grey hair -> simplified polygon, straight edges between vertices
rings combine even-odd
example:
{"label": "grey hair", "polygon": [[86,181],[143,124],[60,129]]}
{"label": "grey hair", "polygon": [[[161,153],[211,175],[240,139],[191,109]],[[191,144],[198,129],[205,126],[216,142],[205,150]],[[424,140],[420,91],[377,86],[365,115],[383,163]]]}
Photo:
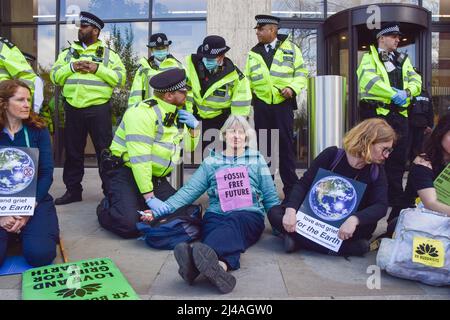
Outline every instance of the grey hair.
{"label": "grey hair", "polygon": [[257,150],[257,144],[256,131],[251,127],[249,123],[246,119],[245,117],[238,115],[230,115],[220,130],[220,139],[223,141],[225,137],[226,131],[228,129],[235,125],[236,123],[242,126],[246,134],[246,146],[247,146],[252,149]]}

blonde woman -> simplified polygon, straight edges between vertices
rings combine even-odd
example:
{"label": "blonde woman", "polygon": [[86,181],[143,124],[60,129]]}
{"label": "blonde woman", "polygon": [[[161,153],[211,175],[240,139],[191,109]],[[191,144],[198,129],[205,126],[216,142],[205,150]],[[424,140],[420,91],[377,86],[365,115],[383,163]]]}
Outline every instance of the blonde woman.
{"label": "blonde woman", "polygon": [[[221,139],[225,140],[226,149],[222,152],[216,154],[213,150],[186,184],[164,203],[170,206],[172,212],[181,207],[192,203],[206,191],[209,197],[209,205],[203,218],[201,242],[190,245],[186,243],[179,243],[174,250],[174,254],[179,266],[179,273],[186,282],[192,284],[196,277],[201,273],[224,294],[232,291],[236,283],[236,279],[226,271],[240,269],[240,254],[258,241],[265,227],[264,218],[269,209],[279,204],[279,199],[269,170],[263,156],[251,146],[256,147],[256,135],[244,117],[232,115],[226,120],[221,130]],[[157,211],[152,213],[158,215]]]}
{"label": "blonde woman", "polygon": [[369,251],[369,241],[378,221],[385,216],[388,208],[387,189],[387,178],[382,165],[392,152],[396,136],[394,131],[384,119],[372,118],[362,122],[349,131],[344,138],[343,144],[345,149],[341,153],[337,147],[329,147],[320,153],[302,177],[298,180],[289,196],[282,205],[272,208],[268,215],[269,220],[273,228],[281,233],[284,239],[284,248],[286,252],[292,252],[298,249],[307,249],[324,253],[335,253],[295,232],[296,226],[296,213],[304,200],[311,186],[319,168],[333,171],[340,175],[354,179],[367,184],[364,195],[355,214],[351,215],[340,227],[338,236],[343,242],[337,254],[347,256],[353,255],[360,256]]}

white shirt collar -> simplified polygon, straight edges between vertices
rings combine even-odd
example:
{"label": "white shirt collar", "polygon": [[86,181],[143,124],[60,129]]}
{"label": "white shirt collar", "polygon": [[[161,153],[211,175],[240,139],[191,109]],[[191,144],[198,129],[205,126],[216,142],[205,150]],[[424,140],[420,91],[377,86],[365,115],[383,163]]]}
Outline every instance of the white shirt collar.
{"label": "white shirt collar", "polygon": [[[272,42],[270,44],[272,48],[273,49],[275,49],[276,48],[277,38],[274,38],[276,39]],[[265,44],[264,47],[265,45],[265,50],[268,51],[268,46],[269,44]]]}

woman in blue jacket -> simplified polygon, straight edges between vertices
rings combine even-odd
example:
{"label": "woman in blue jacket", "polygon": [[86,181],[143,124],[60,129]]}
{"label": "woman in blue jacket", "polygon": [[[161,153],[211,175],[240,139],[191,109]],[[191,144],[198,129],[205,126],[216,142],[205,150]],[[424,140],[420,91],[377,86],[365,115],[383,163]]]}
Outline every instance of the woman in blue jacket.
{"label": "woman in blue jacket", "polygon": [[[179,266],[179,273],[186,282],[192,284],[196,277],[201,273],[224,294],[232,291],[236,283],[236,279],[226,271],[239,269],[240,254],[258,241],[265,227],[264,223],[265,213],[274,206],[279,204],[279,199],[269,170],[263,156],[256,150],[250,147],[257,145],[254,132],[244,117],[231,115],[225,123],[220,133],[226,144],[226,148],[224,152],[217,153],[213,152],[204,161],[185,186],[165,202],[172,212],[181,207],[192,203],[206,191],[209,197],[209,206],[203,218],[201,243],[195,243],[191,246],[184,242],[175,247],[174,254]],[[154,216],[158,216],[159,212],[153,211]]]}
{"label": "woman in blue jacket", "polygon": [[43,120],[30,109],[30,88],[24,83],[17,80],[8,80],[0,82],[0,147],[20,147],[37,148],[39,152],[39,161],[37,183],[36,204],[33,216],[0,216],[0,267],[6,258],[8,239],[14,235],[19,236],[23,244],[23,255],[29,264],[36,267],[51,264],[56,255],[56,247],[59,237],[59,230],[56,212],[52,197],[48,193],[53,180],[53,160],[49,133]]}

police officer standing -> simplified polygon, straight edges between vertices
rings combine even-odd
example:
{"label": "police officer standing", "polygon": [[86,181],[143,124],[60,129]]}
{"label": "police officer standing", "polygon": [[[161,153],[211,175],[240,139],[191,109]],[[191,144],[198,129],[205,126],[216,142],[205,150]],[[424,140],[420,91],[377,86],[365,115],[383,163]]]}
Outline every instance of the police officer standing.
{"label": "police officer standing", "polygon": [[420,93],[422,82],[420,75],[415,72],[408,56],[397,51],[401,34],[399,25],[395,23],[387,23],[381,29],[376,31],[377,46],[371,44],[369,52],[364,54],[357,71],[359,84],[360,104],[360,114],[362,119],[377,117],[383,118],[391,125],[398,135],[396,144],[393,150],[383,150],[387,154],[391,153],[385,164],[388,181],[388,189],[389,205],[394,208],[401,205],[400,201],[403,195],[403,187],[402,182],[407,158],[408,142],[408,108],[412,98]]}
{"label": "police officer standing", "polygon": [[27,61],[25,57],[19,49],[11,42],[7,38],[0,37],[0,81],[14,79],[18,79],[22,81],[28,85],[33,93],[34,93],[36,75],[32,68]]}
{"label": "police officer standing", "polygon": [[[283,184],[283,190],[286,198],[297,179],[295,169],[296,163],[295,158],[293,132],[294,117],[293,110],[297,109],[296,97],[307,84],[307,71],[304,66],[300,48],[291,41],[290,36],[278,34],[279,18],[271,15],[258,15],[254,17],[257,21],[256,34],[259,42],[248,54],[245,73],[249,79],[253,98],[255,128],[257,132],[259,149],[261,151],[260,129],[268,129],[267,134],[270,138],[272,129],[279,129],[279,158],[280,174]],[[270,150],[270,139],[267,145]]]}
{"label": "police officer standing", "polygon": [[167,39],[167,36],[163,33],[158,33],[151,35],[149,44],[147,46],[151,51],[151,55],[149,59],[141,58],[139,62],[140,65],[135,75],[133,83],[131,88],[128,102],[128,106],[130,107],[152,96],[151,88],[149,84],[150,79],[155,75],[163,71],[173,68],[178,68],[182,69],[183,67],[182,63],[177,60],[174,56],[169,53],[169,47],[172,43],[172,41]]}
{"label": "police officer standing", "polygon": [[[231,49],[227,46],[224,38],[216,35],[210,35],[205,38],[202,44],[198,49],[196,54],[192,54],[186,57],[186,65],[188,81],[188,85],[192,88],[188,97],[187,108],[193,111],[197,119],[201,120],[203,136],[208,129],[215,129],[219,130],[223,125],[230,114],[248,116],[250,112],[251,102],[251,94],[249,84],[246,77],[230,59],[224,55]],[[209,142],[203,139],[202,148],[202,153]]]}
{"label": "police officer standing", "polygon": [[[93,14],[86,12],[80,12],[80,27],[78,31],[78,40],[60,54],[50,73],[51,81],[55,84],[63,87],[62,93],[65,99],[64,107],[65,111],[65,151],[66,155],[63,174],[63,180],[66,186],[67,190],[63,196],[55,200],[55,204],[60,205],[82,200],[82,188],[81,183],[84,172],[84,150],[86,145],[87,133],[91,136],[95,149],[98,162],[102,150],[109,147],[112,139],[111,106],[110,99],[115,87],[125,85],[125,68],[118,54],[107,47],[98,38],[101,30],[104,26],[103,21]],[[106,193],[105,178],[100,169],[103,192]]]}
{"label": "police officer standing", "polygon": [[176,68],[165,71],[156,75],[150,79],[150,84],[153,89],[154,95],[151,99],[144,100],[134,107],[127,109],[112,142],[110,149],[111,155],[103,158],[102,164],[105,169],[109,168],[108,173],[110,180],[110,186],[108,195],[100,204],[97,210],[99,222],[106,229],[115,233],[124,238],[131,238],[139,235],[136,225],[140,217],[137,211],[149,209],[153,210],[153,216],[158,217],[158,213],[168,213],[170,209],[163,201],[168,198],[176,192],[169,183],[166,178],[180,159],[182,141],[187,151],[193,150],[197,145],[200,134],[199,130],[195,130],[199,125],[199,121],[190,113],[182,109],[187,97],[186,74],[184,70]]}

